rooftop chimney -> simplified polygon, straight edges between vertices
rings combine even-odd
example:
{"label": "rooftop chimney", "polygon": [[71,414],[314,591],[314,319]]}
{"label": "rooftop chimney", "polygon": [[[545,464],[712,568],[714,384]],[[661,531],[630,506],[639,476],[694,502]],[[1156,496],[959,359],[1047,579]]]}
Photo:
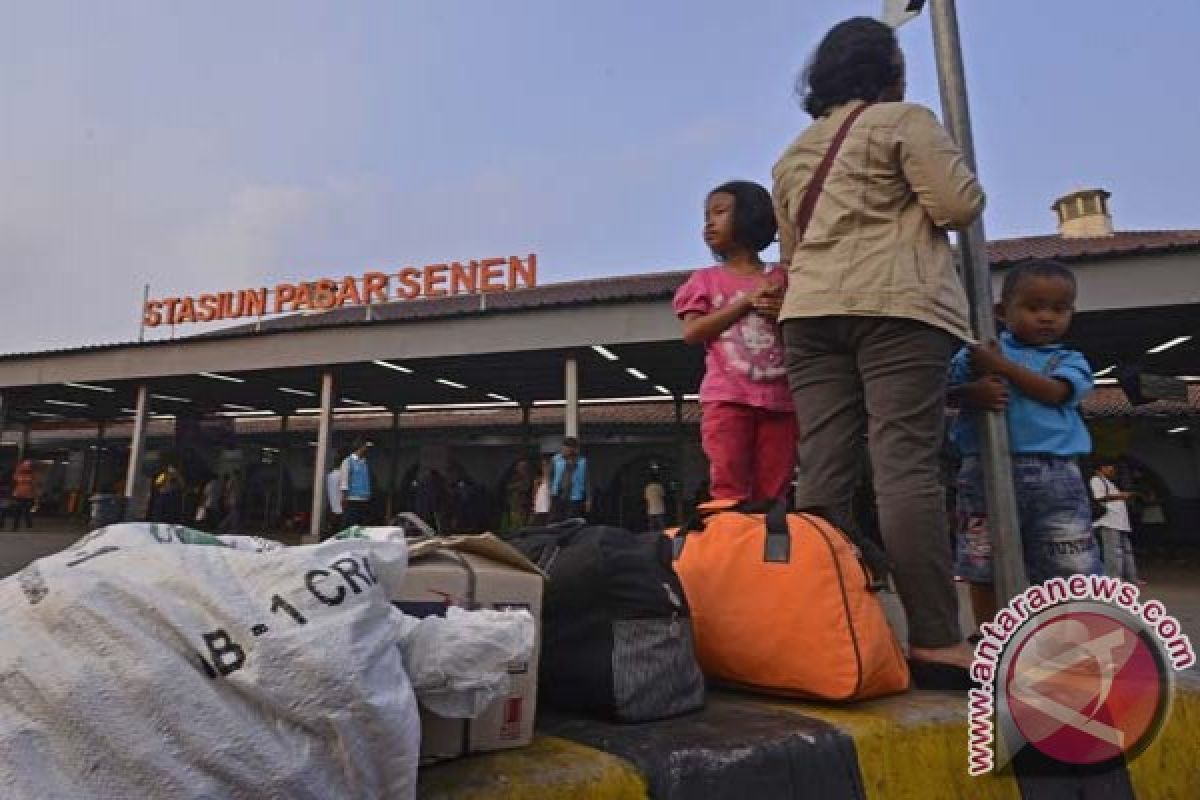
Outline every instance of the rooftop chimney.
{"label": "rooftop chimney", "polygon": [[1059,198],[1053,203],[1052,208],[1057,213],[1059,234],[1064,238],[1087,238],[1112,236],[1114,232],[1113,222],[1108,206],[1109,192],[1099,188],[1091,188],[1076,191]]}

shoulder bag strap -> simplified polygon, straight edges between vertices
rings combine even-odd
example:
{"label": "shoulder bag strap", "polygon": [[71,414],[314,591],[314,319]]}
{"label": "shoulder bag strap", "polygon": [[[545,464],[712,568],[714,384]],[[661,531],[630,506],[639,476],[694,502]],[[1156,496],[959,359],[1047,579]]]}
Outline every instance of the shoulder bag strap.
{"label": "shoulder bag strap", "polygon": [[865,102],[850,113],[837,131],[824,157],[815,170],[803,197],[797,215],[796,230],[796,243],[803,241],[821,191],[830,171],[835,158],[854,123],[870,104]]}

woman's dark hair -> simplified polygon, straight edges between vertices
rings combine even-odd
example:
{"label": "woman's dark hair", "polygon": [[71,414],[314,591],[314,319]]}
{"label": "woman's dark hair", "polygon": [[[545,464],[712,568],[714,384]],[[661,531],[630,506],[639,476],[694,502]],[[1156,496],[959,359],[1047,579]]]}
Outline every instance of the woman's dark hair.
{"label": "woman's dark hair", "polygon": [[882,22],[866,17],[855,17],[837,24],[824,37],[797,83],[796,92],[802,98],[805,110],[814,118],[825,116],[831,109],[854,100],[874,102],[900,79],[902,68],[897,62],[898,44],[893,30]]}
{"label": "woman's dark hair", "polygon": [[1036,277],[1062,280],[1070,285],[1073,292],[1077,290],[1077,281],[1072,271],[1062,263],[1051,259],[1031,259],[1019,263],[1015,266],[1005,275],[1002,285],[1000,302],[1004,305],[1009,304],[1014,298],[1022,282],[1028,279]]}
{"label": "woman's dark hair", "polygon": [[708,197],[718,193],[729,194],[734,198],[733,217],[733,237],[734,241],[755,253],[760,252],[771,244],[776,236],[777,226],[771,195],[762,185],[748,181],[730,181],[719,186],[709,192]]}

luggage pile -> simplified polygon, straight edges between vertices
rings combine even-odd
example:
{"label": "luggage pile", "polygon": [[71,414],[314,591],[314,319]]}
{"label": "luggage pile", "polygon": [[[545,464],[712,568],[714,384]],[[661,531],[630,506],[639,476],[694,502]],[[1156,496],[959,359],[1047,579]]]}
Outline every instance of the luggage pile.
{"label": "luggage pile", "polygon": [[133,523],[106,527],[0,583],[0,676],[0,784],[12,798],[64,796],[126,797],[168,793],[230,797],[415,796],[417,764],[531,743],[538,701],[563,711],[632,724],[678,716],[703,708],[707,681],[780,695],[848,702],[906,690],[908,668],[875,594],[886,578],[883,560],[819,517],[775,506],[704,507],[683,527],[667,534],[636,532],[577,521],[521,529],[510,535],[433,536],[410,520],[390,528],[353,528],[320,545],[289,547],[254,537],[216,537],[177,526]]}

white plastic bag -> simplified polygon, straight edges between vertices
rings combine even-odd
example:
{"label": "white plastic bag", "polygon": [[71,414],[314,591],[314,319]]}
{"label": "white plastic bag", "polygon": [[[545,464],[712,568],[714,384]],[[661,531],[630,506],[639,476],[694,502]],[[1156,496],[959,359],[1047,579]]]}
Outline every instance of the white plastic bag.
{"label": "white plastic bag", "polygon": [[9,800],[56,798],[411,798],[415,795],[420,732],[416,705],[398,646],[401,616],[388,600],[397,592],[407,563],[404,543],[345,540],[259,553],[217,545],[182,544],[216,539],[178,526],[126,524],[99,530],[71,549],[40,560],[0,584],[0,797]]}
{"label": "white plastic bag", "polygon": [[476,718],[495,700],[509,693],[508,665],[515,661],[527,661],[532,655],[536,633],[535,619],[527,610],[466,610],[451,606],[444,617],[433,616],[420,619],[404,615],[404,631],[401,643],[406,668],[420,703],[438,715],[451,718]]}

